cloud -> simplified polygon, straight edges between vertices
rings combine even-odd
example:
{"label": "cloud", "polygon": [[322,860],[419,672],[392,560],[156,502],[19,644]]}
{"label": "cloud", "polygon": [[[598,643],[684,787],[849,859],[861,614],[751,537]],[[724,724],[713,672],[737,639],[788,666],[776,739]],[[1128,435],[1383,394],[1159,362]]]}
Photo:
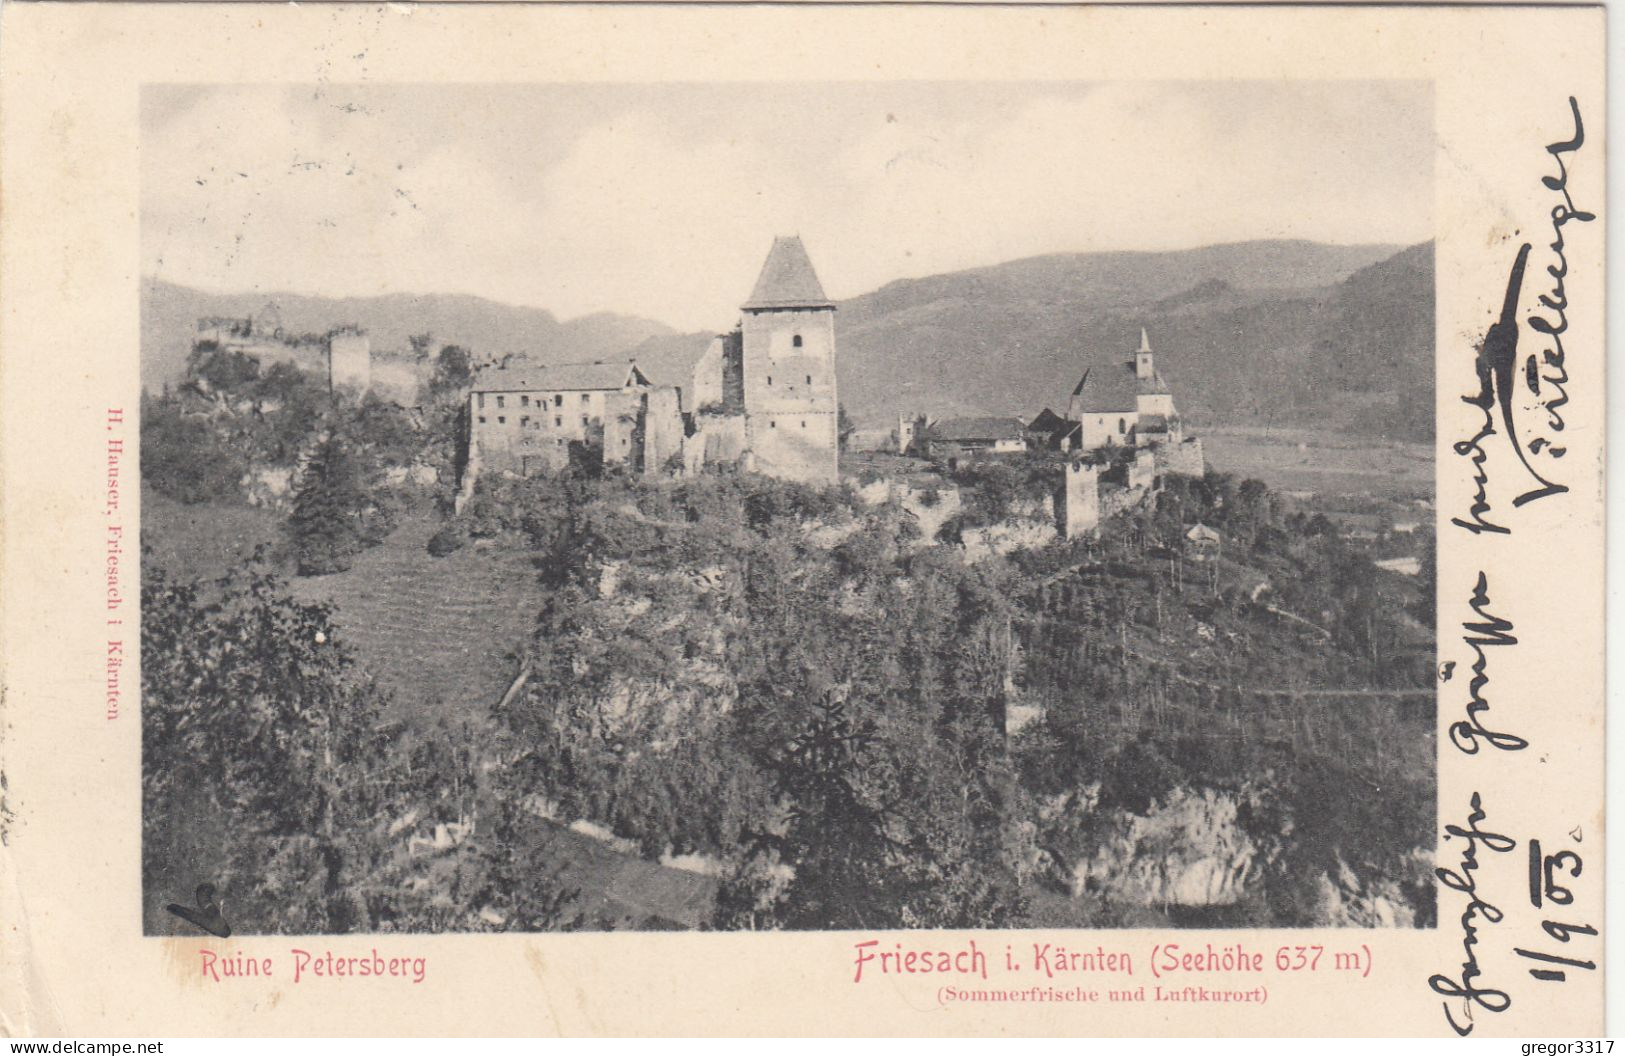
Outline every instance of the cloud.
{"label": "cloud", "polygon": [[854,295],[895,279],[1062,251],[1176,248],[1255,238],[1411,242],[1431,237],[1431,96],[1420,83],[1222,83],[1207,84],[995,85],[781,85],[618,87],[284,89],[256,87],[151,89],[143,111],[143,258],[147,272],[206,288],[357,295],[390,291],[470,293],[574,315],[607,309],[649,315],[685,328],[720,328],[730,324],[775,233],[801,233],[832,296]]}
{"label": "cloud", "polygon": [[147,271],[179,281],[230,289],[292,289],[340,294],[484,287],[493,268],[517,261],[516,247],[503,244],[519,235],[508,222],[523,211],[513,190],[455,144],[429,150],[405,144],[396,133],[398,124],[350,111],[331,118],[276,94],[232,92],[206,99],[168,123],[143,161],[143,247]]}
{"label": "cloud", "polygon": [[624,307],[615,291],[641,290],[636,310],[691,326],[722,327],[729,323],[750,287],[775,232],[793,231],[818,203],[806,177],[748,140],[715,138],[680,143],[654,121],[634,116],[585,132],[568,156],[540,181],[542,215],[547,234],[541,257],[550,264],[544,280],[547,299],[575,310]]}
{"label": "cloud", "polygon": [[[1374,128],[1371,114],[1328,113],[1325,104],[1351,92],[1347,87],[1306,93],[1232,85],[1204,97],[1184,86],[1110,85],[1077,97],[1039,97],[1006,113],[972,120],[890,124],[871,133],[846,156],[846,181],[867,189],[858,204],[855,229],[882,232],[889,243],[908,254],[907,273],[919,274],[1049,252],[1130,249],[1166,249],[1259,238],[1306,238],[1344,242],[1421,240],[1431,236],[1431,138],[1397,149]],[[895,276],[870,274],[870,285]]]}

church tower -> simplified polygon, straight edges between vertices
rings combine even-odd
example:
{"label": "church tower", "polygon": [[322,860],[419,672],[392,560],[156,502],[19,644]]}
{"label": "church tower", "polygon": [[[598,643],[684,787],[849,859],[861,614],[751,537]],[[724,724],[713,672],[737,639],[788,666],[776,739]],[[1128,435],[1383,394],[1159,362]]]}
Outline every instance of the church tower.
{"label": "church tower", "polygon": [[1135,371],[1138,391],[1137,400],[1137,411],[1142,419],[1152,415],[1171,419],[1176,414],[1172,395],[1166,381],[1155,368],[1147,331],[1142,326],[1141,341],[1135,357]]}
{"label": "church tower", "polygon": [[1146,329],[1142,326],[1141,340],[1139,348],[1136,354],[1136,377],[1144,389],[1146,383],[1154,382],[1156,378],[1153,360],[1153,354]]}
{"label": "church tower", "polygon": [[756,472],[817,484],[836,483],[838,446],[835,362],[834,303],[825,295],[799,236],[776,237],[749,299],[742,306],[743,383],[747,441]]}

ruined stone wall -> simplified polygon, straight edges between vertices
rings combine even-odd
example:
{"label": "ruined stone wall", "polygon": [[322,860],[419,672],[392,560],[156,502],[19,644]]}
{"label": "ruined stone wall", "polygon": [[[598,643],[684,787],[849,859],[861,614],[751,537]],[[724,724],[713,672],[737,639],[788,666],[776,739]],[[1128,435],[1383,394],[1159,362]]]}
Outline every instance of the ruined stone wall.
{"label": "ruined stone wall", "polygon": [[649,390],[644,394],[642,430],[642,472],[647,475],[662,474],[673,456],[681,456],[684,448],[684,428],[680,407],[680,393],[675,387],[662,387]]}
{"label": "ruined stone wall", "polygon": [[222,351],[237,353],[252,357],[259,362],[262,372],[276,363],[288,363],[317,378],[325,377],[328,370],[326,350],[323,346],[315,344],[296,344],[269,338],[250,338],[218,337],[211,333],[199,333],[196,342],[214,341]]}
{"label": "ruined stone wall", "polygon": [[1159,443],[1152,449],[1155,459],[1155,471],[1158,475],[1173,474],[1192,476],[1202,476],[1206,470],[1201,441],[1197,438],[1188,438],[1180,441]]}
{"label": "ruined stone wall", "polygon": [[1154,485],[1157,469],[1157,460],[1154,451],[1146,449],[1137,450],[1127,470],[1127,486],[1131,489],[1140,489],[1148,492]]}
{"label": "ruined stone wall", "polygon": [[747,447],[745,419],[743,415],[723,415],[705,414],[695,416],[695,432],[683,442],[684,474],[697,474],[708,467],[723,466],[739,466],[744,459]]}
{"label": "ruined stone wall", "polygon": [[721,399],[724,412],[732,414],[741,413],[745,407],[745,393],[743,333],[738,329],[721,337]]}
{"label": "ruined stone wall", "polygon": [[625,463],[637,467],[641,465],[641,439],[639,424],[643,411],[642,392],[625,390],[607,393],[604,400],[602,415],[603,439],[603,461],[606,466]]}
{"label": "ruined stone wall", "polygon": [[1019,550],[1035,550],[1052,543],[1058,533],[1053,523],[1047,521],[1011,520],[984,527],[964,529],[960,537],[967,561],[978,561],[994,555],[1006,555]]}
{"label": "ruined stone wall", "polygon": [[683,409],[692,414],[703,407],[720,407],[723,399],[722,375],[723,371],[723,348],[724,336],[720,335],[713,338],[706,350],[695,364],[691,377],[683,392]]}
{"label": "ruined stone wall", "polygon": [[1106,484],[1100,490],[1100,514],[1102,519],[1110,517],[1134,508],[1140,504],[1149,493],[1148,489],[1141,487],[1124,487],[1120,485]]}
{"label": "ruined stone wall", "polygon": [[910,454],[915,447],[919,422],[918,416],[899,416],[895,437],[897,453],[905,455]]}

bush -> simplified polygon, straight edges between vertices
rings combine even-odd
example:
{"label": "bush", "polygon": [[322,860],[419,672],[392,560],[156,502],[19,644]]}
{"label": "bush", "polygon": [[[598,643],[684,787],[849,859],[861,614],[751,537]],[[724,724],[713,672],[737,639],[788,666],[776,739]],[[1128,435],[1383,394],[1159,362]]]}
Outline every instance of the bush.
{"label": "bush", "polygon": [[456,525],[448,525],[434,534],[428,542],[426,549],[430,555],[438,558],[447,556],[464,547],[467,541],[466,537]]}
{"label": "bush", "polygon": [[[234,930],[246,933],[481,931],[499,927],[535,930],[572,926],[565,907],[576,895],[553,884],[522,834],[529,820],[515,802],[484,795],[481,764],[489,739],[482,723],[445,724],[413,734],[386,717],[389,701],[349,654],[330,606],[301,603],[288,594],[285,583],[262,567],[248,566],[219,581],[176,582],[150,569],[142,584],[142,877],[148,905],[191,892],[202,878],[218,884]],[[400,853],[409,833],[385,828],[384,819],[419,818],[421,828],[478,811],[481,833],[445,855],[426,860]]]}
{"label": "bush", "polygon": [[1023,475],[1012,466],[996,462],[983,462],[962,466],[953,477],[968,493],[967,512],[969,519],[979,526],[996,524],[1006,520],[1011,516],[1016,502],[1022,493]]}
{"label": "bush", "polygon": [[144,404],[141,431],[141,477],[161,494],[187,505],[241,497],[240,481],[247,470],[247,461],[233,448],[221,442],[208,420],[186,415],[176,404],[148,399]]}

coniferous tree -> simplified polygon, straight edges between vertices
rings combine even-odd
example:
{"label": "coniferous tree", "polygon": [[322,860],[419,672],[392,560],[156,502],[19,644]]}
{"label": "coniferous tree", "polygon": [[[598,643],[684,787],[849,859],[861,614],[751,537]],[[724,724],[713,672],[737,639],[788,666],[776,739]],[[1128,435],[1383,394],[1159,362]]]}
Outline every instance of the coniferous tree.
{"label": "coniferous tree", "polygon": [[358,460],[338,433],[330,432],[319,441],[306,466],[297,492],[289,525],[300,575],[321,575],[349,569],[353,557],[369,543],[368,520],[374,507]]}
{"label": "coniferous tree", "polygon": [[779,791],[791,805],[783,855],[796,873],[783,923],[790,927],[857,927],[896,924],[896,899],[888,897],[886,878],[890,846],[883,811],[871,804],[861,788],[863,757],[875,734],[871,727],[848,716],[846,702],[838,692],[828,692],[814,707],[805,728],[797,735],[781,759],[778,774]]}

